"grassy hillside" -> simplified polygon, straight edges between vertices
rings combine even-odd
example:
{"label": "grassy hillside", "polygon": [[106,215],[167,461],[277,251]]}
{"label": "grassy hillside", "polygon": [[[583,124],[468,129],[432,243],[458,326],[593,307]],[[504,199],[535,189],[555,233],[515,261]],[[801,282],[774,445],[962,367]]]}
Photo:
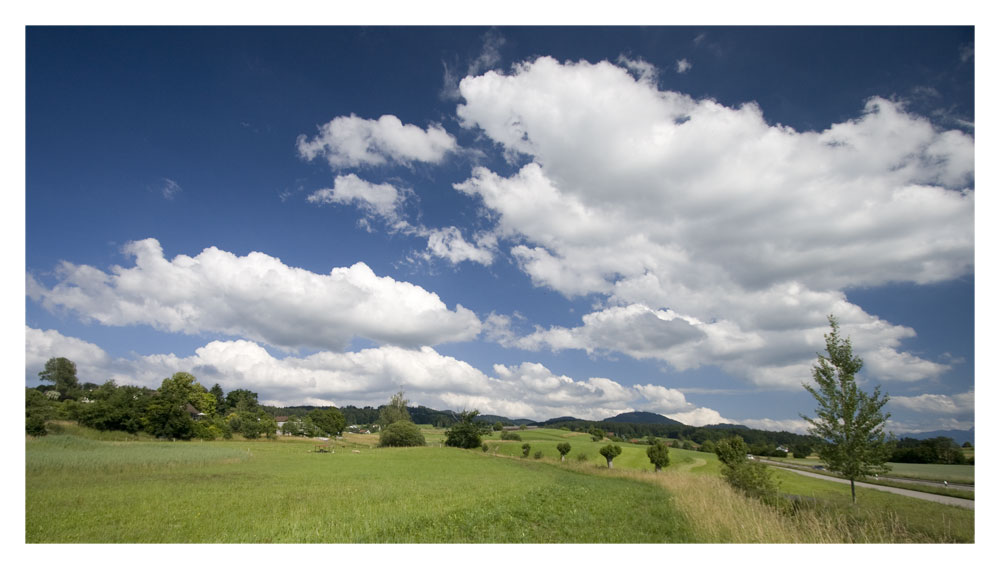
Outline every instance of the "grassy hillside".
{"label": "grassy hillside", "polygon": [[[872,491],[859,492],[859,506],[851,507],[848,486],[778,472],[783,492],[805,498],[798,509],[772,508],[736,492],[718,476],[719,464],[712,454],[671,449],[671,466],[654,475],[643,445],[625,444],[611,471],[597,450],[608,441],[593,442],[589,436],[553,429],[519,431],[525,441],[500,441],[497,433],[489,436],[490,452],[442,447],[443,429],[425,429],[428,447],[405,449],[377,449],[377,435],[351,435],[334,442],[335,454],[314,453],[315,441],[291,438],[267,441],[165,442],[130,440],[84,429],[65,429],[68,434],[26,440],[26,542],[252,543],[432,543],[599,543],[728,542],[743,543],[910,542],[968,542],[974,539],[974,512]],[[565,463],[560,463],[555,445],[566,440],[573,448]],[[521,444],[532,444],[531,458],[521,458]]]}
{"label": "grassy hillside", "polygon": [[[522,437],[523,441],[502,441],[497,432],[483,439],[491,446],[490,452],[502,455],[518,457],[522,455],[522,444],[531,444],[530,455],[532,459],[537,451],[541,451],[543,458],[559,460],[560,455],[555,446],[566,441],[571,445],[571,451],[566,457],[566,462],[580,462],[597,466],[606,467],[606,459],[599,453],[599,449],[609,444],[618,444],[622,449],[622,454],[614,459],[614,468],[653,472],[654,469],[646,454],[647,444],[612,443],[608,439],[594,443],[589,434],[552,429],[534,429],[516,432]],[[670,448],[671,465],[667,468],[681,468],[687,470],[717,472],[718,462],[714,454]]]}

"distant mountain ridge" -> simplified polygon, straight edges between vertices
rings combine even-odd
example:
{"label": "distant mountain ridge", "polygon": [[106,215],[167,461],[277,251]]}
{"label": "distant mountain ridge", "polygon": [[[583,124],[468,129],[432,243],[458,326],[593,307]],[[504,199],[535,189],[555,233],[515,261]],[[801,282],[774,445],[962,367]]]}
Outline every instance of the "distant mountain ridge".
{"label": "distant mountain ridge", "polygon": [[607,418],[602,421],[606,422],[642,424],[657,424],[676,425],[683,426],[683,423],[669,418],[657,413],[642,411],[622,413],[613,417]]}
{"label": "distant mountain ridge", "polygon": [[[758,436],[763,433],[770,433],[769,437],[776,435],[787,435],[793,437],[806,437],[781,431],[773,431],[753,429],[743,425],[722,423],[700,427],[692,427],[657,413],[641,411],[623,413],[600,421],[585,420],[570,416],[557,417],[543,421],[535,421],[523,418],[513,419],[498,415],[478,415],[477,421],[491,423],[499,422],[510,425],[525,425],[548,426],[554,424],[577,423],[587,425],[602,423],[615,423],[635,425],[637,429],[639,425],[657,425],[654,430],[662,430],[666,427],[684,428],[689,430],[706,429],[736,431],[745,438]],[[458,419],[458,413],[451,410],[439,411],[422,406],[412,407],[407,407],[414,422],[442,426],[447,426]],[[960,445],[966,442],[975,445],[974,428],[967,430],[942,430],[913,433],[897,433],[897,438],[911,438],[920,440],[938,437],[949,437]],[[368,406],[363,408],[348,405],[340,408],[344,414],[348,424],[364,424],[373,423],[378,420],[379,409]],[[280,415],[302,414],[320,407],[304,405],[300,406],[277,407],[265,406],[271,413]]]}

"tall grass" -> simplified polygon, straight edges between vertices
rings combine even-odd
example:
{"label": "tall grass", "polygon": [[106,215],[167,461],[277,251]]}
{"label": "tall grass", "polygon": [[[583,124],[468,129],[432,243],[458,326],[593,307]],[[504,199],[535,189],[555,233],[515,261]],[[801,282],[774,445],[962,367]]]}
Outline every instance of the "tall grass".
{"label": "tall grass", "polygon": [[861,512],[819,504],[780,507],[770,506],[736,491],[719,477],[699,475],[681,470],[668,470],[658,474],[623,470],[600,469],[592,466],[566,463],[564,467],[601,476],[632,479],[656,485],[668,490],[674,502],[694,531],[698,543],[906,543],[919,541],[891,511],[880,511],[876,516],[868,511]]}

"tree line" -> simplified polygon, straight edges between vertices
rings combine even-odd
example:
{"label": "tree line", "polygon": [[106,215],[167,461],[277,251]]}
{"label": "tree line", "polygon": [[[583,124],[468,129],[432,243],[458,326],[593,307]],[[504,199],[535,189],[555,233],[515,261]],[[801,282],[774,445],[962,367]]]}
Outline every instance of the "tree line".
{"label": "tree line", "polygon": [[[225,393],[218,383],[207,389],[188,372],[179,372],[163,380],[157,389],[128,385],[118,385],[112,379],[101,385],[78,382],[76,365],[68,358],[58,357],[49,359],[39,377],[43,383],[35,388],[26,388],[26,433],[40,437],[47,434],[46,421],[56,419],[73,420],[84,426],[106,431],[145,432],[156,437],[176,440],[231,438],[235,433],[249,439],[276,437],[278,426],[273,415],[259,403],[257,393],[242,388]],[[300,429],[301,433],[315,436],[340,434],[344,427],[344,418],[336,408],[316,408],[294,421],[290,429]]]}

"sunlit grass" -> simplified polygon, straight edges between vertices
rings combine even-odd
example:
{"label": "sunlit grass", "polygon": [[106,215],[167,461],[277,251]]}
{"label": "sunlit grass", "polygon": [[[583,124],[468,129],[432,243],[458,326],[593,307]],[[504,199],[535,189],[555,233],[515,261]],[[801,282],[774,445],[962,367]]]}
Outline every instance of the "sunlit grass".
{"label": "sunlit grass", "polygon": [[[376,435],[351,435],[325,442],[289,437],[273,441],[172,442],[93,440],[87,430],[74,431],[84,436],[60,435],[26,441],[26,542],[247,543],[468,543],[664,543],[854,543],[967,542],[974,541],[974,512],[860,488],[858,506],[851,506],[848,486],[776,471],[783,493],[799,496],[798,505],[769,506],[731,489],[718,474],[720,465],[714,454],[670,449],[671,465],[661,473],[653,473],[643,445],[619,443],[624,450],[610,470],[597,450],[609,441],[593,442],[589,436],[551,429],[519,431],[525,441],[499,441],[498,433],[488,438],[490,452],[442,447],[443,430],[429,430],[427,448],[378,449]],[[566,440],[574,448],[562,463],[555,445]],[[524,442],[532,444],[531,458],[520,458]],[[317,444],[328,444],[333,453],[314,453]]]}
{"label": "sunlit grass", "polygon": [[[664,489],[635,481],[610,479],[567,471],[545,463],[502,460],[478,452],[447,448],[375,449],[341,446],[332,453],[312,453],[313,441],[178,443],[129,443],[112,448],[119,459],[103,458],[79,469],[79,452],[105,456],[112,442],[28,440],[28,473],[26,483],[26,542],[226,542],[461,543],[465,542],[540,543],[639,542],[688,542],[696,539]],[[152,464],[147,456],[150,449],[185,459]],[[61,465],[49,452],[59,448],[75,448]],[[215,451],[215,460],[199,455],[203,447]],[[121,464],[140,464],[143,468],[120,468]],[[246,457],[237,463],[226,460],[231,456]]]}

